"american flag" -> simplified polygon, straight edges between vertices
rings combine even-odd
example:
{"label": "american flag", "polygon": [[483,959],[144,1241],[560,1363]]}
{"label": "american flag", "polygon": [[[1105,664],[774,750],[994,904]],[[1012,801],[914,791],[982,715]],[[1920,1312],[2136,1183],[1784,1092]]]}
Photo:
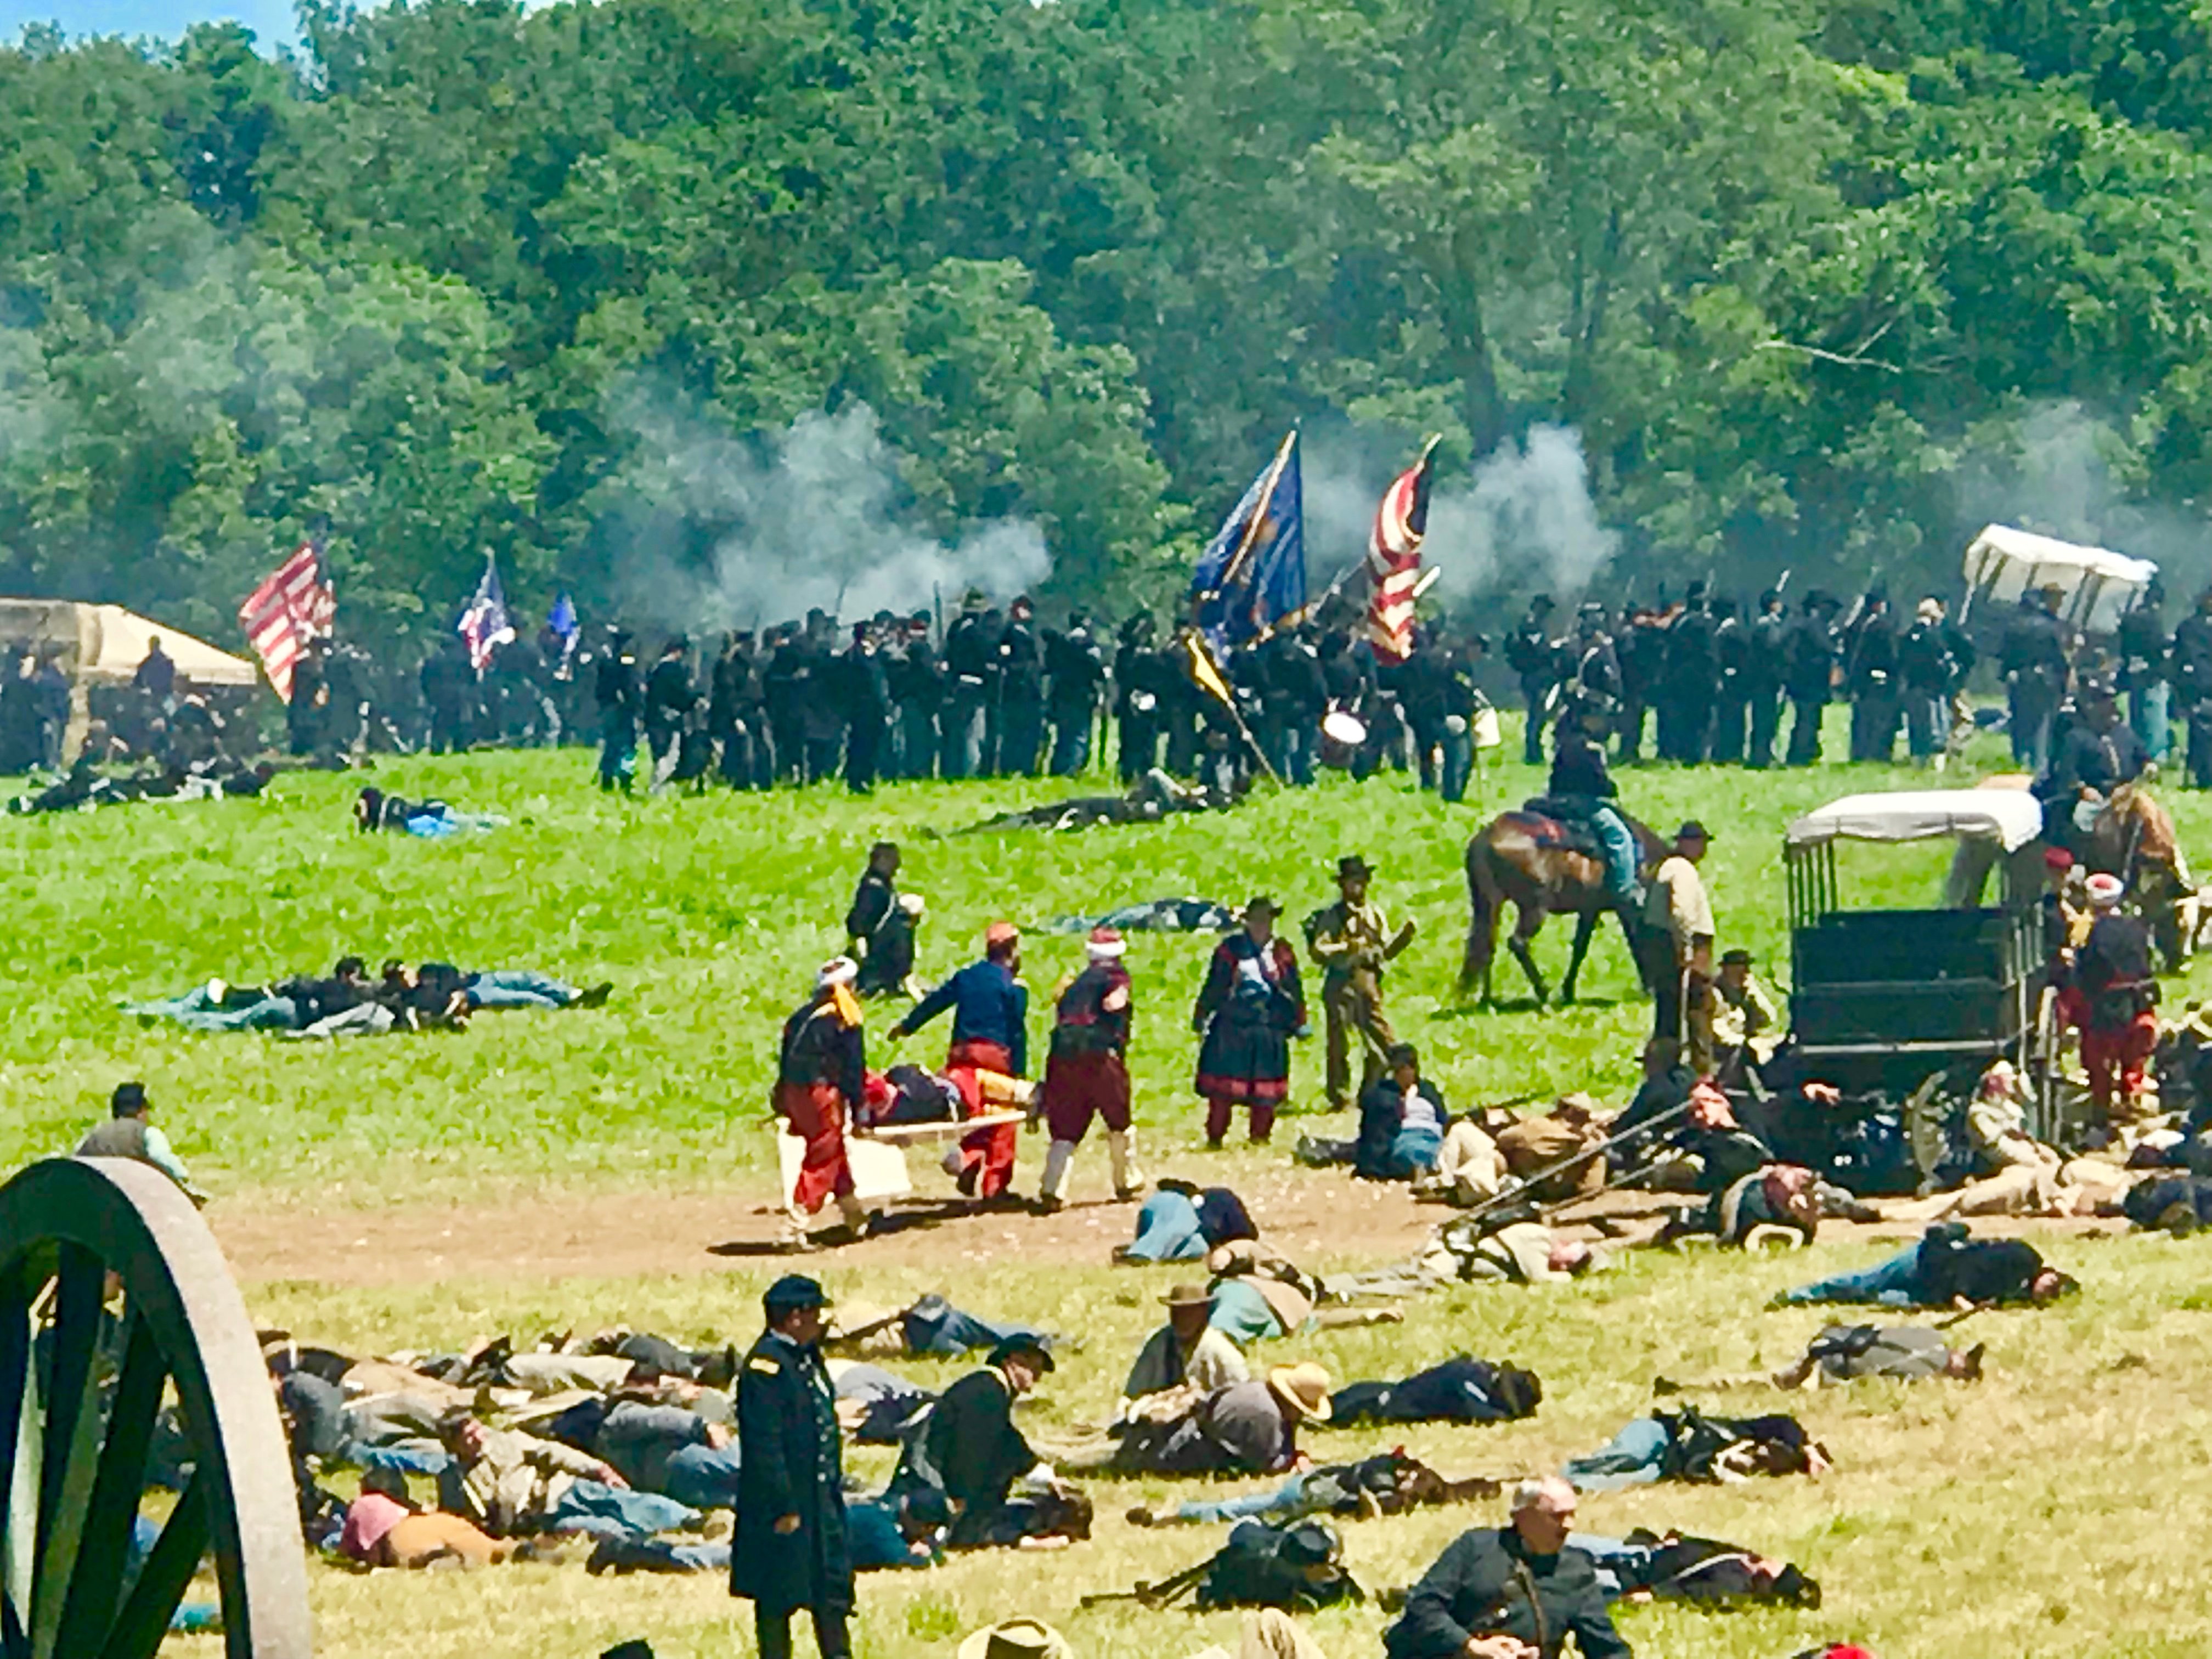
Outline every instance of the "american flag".
{"label": "american flag", "polygon": [[240,608],[240,620],[279,698],[289,702],[295,665],[311,641],[330,634],[335,613],[334,591],[323,569],[319,551],[313,543],[304,543],[250,594]]}
{"label": "american flag", "polygon": [[516,635],[503,601],[503,593],[492,555],[488,552],[486,568],[477,589],[457,624],[457,630],[465,643],[471,666],[480,675],[489,666],[497,646],[514,641]]}
{"label": "american flag", "polygon": [[1368,561],[1370,587],[1367,634],[1376,659],[1386,665],[1401,663],[1411,655],[1416,601],[1423,586],[1420,554],[1425,535],[1431,488],[1432,454],[1438,440],[1431,437],[1415,465],[1399,476],[1383,495],[1371,533]]}

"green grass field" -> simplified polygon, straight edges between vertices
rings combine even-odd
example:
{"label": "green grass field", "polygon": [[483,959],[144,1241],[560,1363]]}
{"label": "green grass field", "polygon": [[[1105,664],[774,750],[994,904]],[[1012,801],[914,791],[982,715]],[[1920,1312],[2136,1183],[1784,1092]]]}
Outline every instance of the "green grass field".
{"label": "green grass field", "polygon": [[[771,1198],[773,1146],[762,1118],[778,1025],[829,951],[870,842],[906,843],[905,884],[930,900],[924,972],[959,966],[997,915],[1028,922],[1158,896],[1275,894],[1293,918],[1328,900],[1335,857],[1362,851],[1378,866],[1377,897],[1423,929],[1391,980],[1391,1012],[1455,1104],[1587,1086],[1619,1099],[1649,1018],[1615,933],[1596,948],[1577,1009],[1477,1011],[1453,988],[1466,917],[1461,848],[1483,819],[1537,787],[1519,767],[1488,772],[1464,806],[1447,809],[1396,777],[1261,799],[1238,812],[1077,836],[923,837],[1060,791],[1034,782],[622,801],[588,788],[589,758],[569,751],[386,764],[380,786],[511,816],[507,830],[455,845],[354,834],[346,810],[356,778],[286,775],[264,802],[140,805],[0,830],[12,939],[1,1004],[0,1137],[15,1161],[67,1148],[121,1078],[143,1077],[224,1231],[297,1222],[306,1237],[415,1229],[457,1204],[490,1213],[590,1194],[635,1198],[633,1229],[650,1237],[655,1194],[710,1194],[736,1215]],[[1978,1389],[1872,1388],[1799,1400],[1840,1465],[1821,1483],[1651,1491],[1588,1501],[1593,1531],[1674,1524],[1795,1559],[1828,1590],[1820,1613],[1625,1613],[1639,1651],[1715,1659],[1785,1655],[1832,1633],[1893,1656],[2193,1655],[2212,1650],[2212,1603],[2190,1522],[2212,1488],[2201,1452],[2212,1419],[2202,1244],[2069,1238],[2051,1246],[2086,1292],[2061,1311],[1981,1317],[1996,1376]],[[1460,1291],[1409,1306],[1403,1327],[1321,1334],[1262,1358],[1318,1358],[1340,1377],[1398,1375],[1459,1351],[1531,1364],[1547,1384],[1539,1418],[1501,1431],[1413,1431],[1407,1443],[1449,1472],[1516,1473],[1595,1445],[1647,1403],[1651,1376],[1770,1366],[1792,1357],[1820,1320],[1758,1310],[1779,1285],[1875,1257],[1875,1247],[1826,1245],[1799,1261],[1644,1257],[1567,1290]],[[665,1240],[666,1267],[641,1277],[549,1277],[525,1232],[477,1270],[377,1279],[306,1247],[247,1288],[256,1317],[342,1346],[382,1350],[617,1322],[714,1340],[750,1338],[771,1262],[718,1261],[705,1237]],[[474,1576],[315,1573],[322,1653],[562,1659],[642,1635],[667,1659],[750,1652],[745,1621],[710,1581],[592,1581],[578,1567],[520,1566]],[[1060,1625],[1085,1659],[1175,1659],[1234,1634],[1232,1621],[1074,1607],[1080,1595],[1162,1576],[1211,1550],[1213,1529],[1145,1534],[1118,1519],[1164,1486],[1100,1485],[1100,1536],[1067,1554],[988,1558],[863,1585],[859,1650],[877,1659],[925,1659],[989,1619],[1029,1611]],[[483,1017],[465,1033],[312,1045],[139,1028],[117,1001],[327,965],[343,951],[543,969],[617,987],[604,1012]],[[879,1301],[934,1287],[985,1313],[1030,1313],[1084,1340],[1035,1408],[1038,1437],[1103,1413],[1171,1272],[1114,1272],[1095,1256],[1042,1260],[1021,1248],[1019,1218],[975,1226],[958,1273],[916,1263],[891,1239],[817,1261],[836,1293]],[[1719,832],[1708,869],[1723,935],[1778,972],[1785,952],[1780,829],[1793,814],[1851,789],[1912,787],[1919,774],[1830,766],[1806,773],[1628,771],[1624,804],[1658,826],[1695,812]],[[1188,1015],[1210,940],[1146,936],[1130,951],[1140,998],[1133,1066],[1152,1170],[1285,1183],[1284,1154],[1202,1153]],[[1479,1509],[1354,1527],[1350,1560],[1370,1588],[1408,1582],[1457,1528],[1496,1518]],[[1850,858],[1846,890],[1905,902],[1937,878],[1927,859]],[[1080,957],[1077,938],[1030,938],[1026,975],[1041,1000]],[[1373,1655],[1380,1615],[1361,1611],[1316,1623],[1331,1656]],[[2169,793],[2190,848],[2212,845],[2212,811]],[[1396,1437],[1333,1433],[1314,1443],[1322,1456],[1352,1455]],[[1387,1252],[1346,1235],[1322,1266],[1373,1261]],[[1568,939],[1556,923],[1537,948],[1555,980]],[[1318,1091],[1318,1042],[1299,1055],[1298,1092]],[[1343,1194],[1336,1176],[1301,1176],[1290,1190]],[[1103,1151],[1092,1149],[1078,1185],[1103,1184]]]}

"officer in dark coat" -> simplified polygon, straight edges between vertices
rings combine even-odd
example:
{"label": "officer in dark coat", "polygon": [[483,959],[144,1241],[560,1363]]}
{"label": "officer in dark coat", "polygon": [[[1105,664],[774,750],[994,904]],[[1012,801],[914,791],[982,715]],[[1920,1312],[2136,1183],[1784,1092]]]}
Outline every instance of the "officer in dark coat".
{"label": "officer in dark coat", "polygon": [[600,789],[610,792],[618,787],[626,793],[631,789],[642,689],[627,630],[612,629],[594,674],[594,696],[599,715],[601,742],[598,774]]}
{"label": "officer in dark coat", "polygon": [[1123,783],[1133,782],[1158,763],[1161,708],[1154,651],[1155,623],[1150,616],[1140,612],[1123,621],[1114,664],[1115,712],[1118,730],[1118,771]]}
{"label": "officer in dark coat", "polygon": [[2186,726],[2186,763],[2190,786],[2199,789],[2212,787],[2212,586],[2199,595],[2196,611],[2179,623],[2172,639],[2170,659],[2173,715]]}
{"label": "officer in dark coat", "polygon": [[731,1559],[731,1594],[755,1603],[757,1650],[762,1659],[787,1659],[793,1653],[790,1616],[801,1607],[810,1611],[822,1659],[850,1659],[848,1620],[854,1607],[854,1574],[848,1547],[840,1434],[833,1387],[818,1349],[828,1299],[816,1280],[792,1274],[777,1281],[764,1296],[767,1330],[748,1355],[737,1378],[736,1398],[740,1463]]}
{"label": "officer in dark coat", "polygon": [[2054,720],[2065,692],[2070,668],[2065,627],[2057,613],[2063,591],[2052,584],[2023,596],[2020,610],[2007,626],[2001,646],[2000,667],[2008,693],[2008,727],[2014,759],[2039,773],[2048,769],[2051,753]]}
{"label": "officer in dark coat", "polygon": [[876,781],[893,711],[890,684],[873,628],[866,623],[853,625],[851,644],[838,660],[835,684],[836,698],[845,721],[845,779],[848,791],[855,794],[871,793]]}
{"label": "officer in dark coat", "polygon": [[1700,580],[1690,583],[1686,607],[1666,629],[1663,675],[1657,704],[1659,757],[1686,764],[1703,764],[1709,755],[1714,712],[1719,690],[1717,638],[1717,623],[1708,605],[1706,584]]}
{"label": "officer in dark coat", "polygon": [[1089,768],[1092,732],[1107,674],[1103,649],[1094,636],[1087,613],[1077,609],[1065,630],[1047,630],[1043,645],[1053,736],[1050,769],[1055,776],[1075,776]]}

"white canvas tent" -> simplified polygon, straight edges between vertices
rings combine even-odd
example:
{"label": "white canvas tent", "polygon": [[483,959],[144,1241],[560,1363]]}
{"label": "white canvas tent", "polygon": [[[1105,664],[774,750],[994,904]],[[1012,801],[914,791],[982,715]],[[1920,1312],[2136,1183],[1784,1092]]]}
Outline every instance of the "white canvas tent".
{"label": "white canvas tent", "polygon": [[0,598],[0,642],[59,647],[63,669],[81,684],[127,684],[146,656],[150,640],[160,637],[165,653],[176,663],[179,679],[198,686],[253,687],[259,672],[252,662],[222,651],[198,639],[115,605]]}
{"label": "white canvas tent", "polygon": [[2158,570],[2155,563],[2106,550],[2073,544],[1994,523],[1985,527],[1966,550],[1963,571],[1969,588],[1964,613],[1977,599],[1997,606],[2015,605],[2025,592],[2052,584],[2063,590],[2059,616],[2070,625],[2087,634],[2110,635]]}

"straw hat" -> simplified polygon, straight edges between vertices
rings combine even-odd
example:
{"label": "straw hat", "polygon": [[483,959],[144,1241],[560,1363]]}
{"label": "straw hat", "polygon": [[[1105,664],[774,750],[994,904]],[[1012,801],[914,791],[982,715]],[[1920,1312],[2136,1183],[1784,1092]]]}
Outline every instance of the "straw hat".
{"label": "straw hat", "polygon": [[972,1633],[958,1648],[957,1659],[1073,1659],[1073,1650],[1065,1638],[1049,1626],[1034,1619],[1017,1618]]}
{"label": "straw hat", "polygon": [[1330,1378],[1326,1368],[1309,1361],[1272,1369],[1267,1375],[1267,1386],[1281,1402],[1291,1408],[1301,1419],[1326,1423],[1331,1419]]}

